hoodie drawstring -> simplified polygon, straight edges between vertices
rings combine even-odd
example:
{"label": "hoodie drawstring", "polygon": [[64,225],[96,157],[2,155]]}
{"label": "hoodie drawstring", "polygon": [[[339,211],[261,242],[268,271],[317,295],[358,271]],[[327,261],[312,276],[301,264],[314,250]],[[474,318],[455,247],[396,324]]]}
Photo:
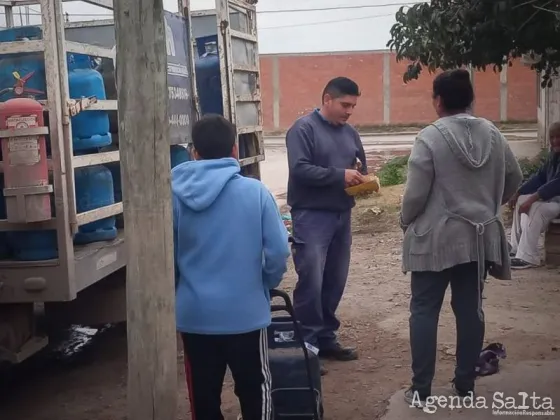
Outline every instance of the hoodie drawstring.
{"label": "hoodie drawstring", "polygon": [[469,121],[467,120],[465,120],[465,122],[467,134],[469,149],[469,151],[472,151],[474,148],[470,126]]}

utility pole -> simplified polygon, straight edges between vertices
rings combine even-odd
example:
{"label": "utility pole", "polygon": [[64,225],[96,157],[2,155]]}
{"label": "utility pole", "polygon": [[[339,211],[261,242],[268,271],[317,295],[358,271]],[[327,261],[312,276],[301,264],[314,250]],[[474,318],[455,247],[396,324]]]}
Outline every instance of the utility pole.
{"label": "utility pole", "polygon": [[117,0],[114,5],[117,57],[116,61],[119,119],[119,136],[126,242],[128,255],[127,269],[128,373],[128,420],[173,420],[177,418],[177,347],[174,305],[175,296],[174,279],[172,217],[170,178],[170,149],[168,137],[168,101],[166,45],[163,0]]}

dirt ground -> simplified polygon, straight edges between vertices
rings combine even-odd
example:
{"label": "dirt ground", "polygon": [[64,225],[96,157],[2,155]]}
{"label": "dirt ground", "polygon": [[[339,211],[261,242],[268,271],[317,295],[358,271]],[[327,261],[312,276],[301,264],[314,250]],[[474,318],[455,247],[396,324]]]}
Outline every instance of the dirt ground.
{"label": "dirt ground", "polygon": [[[360,200],[354,214],[354,233],[352,263],[347,289],[339,311],[342,324],[340,335],[342,342],[357,345],[361,358],[354,362],[328,364],[329,372],[323,379],[326,420],[370,420],[380,418],[386,410],[388,398],[398,390],[407,385],[410,377],[408,335],[409,278],[400,272],[400,254],[401,234],[395,221],[402,187],[383,189],[382,195]],[[0,391],[0,420],[120,420],[126,418],[126,338],[123,328],[108,333],[77,360],[63,365],[56,363],[36,363],[21,373],[21,380]],[[515,364],[523,361],[560,359],[560,333],[560,277],[558,269],[543,268],[516,273],[513,281],[499,281],[492,278],[487,285],[485,305],[487,321],[487,342],[502,342],[507,349],[508,357],[502,364]],[[439,351],[437,386],[451,381],[454,358],[454,324],[448,297],[440,320]],[[179,419],[190,419],[180,352],[178,358],[180,392]],[[223,409],[227,420],[234,420],[239,411],[229,382],[224,388]],[[294,271],[291,267],[282,287],[292,291],[295,281]]]}

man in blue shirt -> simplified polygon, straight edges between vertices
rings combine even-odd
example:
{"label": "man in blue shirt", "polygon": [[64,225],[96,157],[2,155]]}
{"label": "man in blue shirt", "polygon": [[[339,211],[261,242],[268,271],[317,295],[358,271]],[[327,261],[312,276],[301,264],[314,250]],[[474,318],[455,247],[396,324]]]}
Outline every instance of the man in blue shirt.
{"label": "man in blue shirt", "polygon": [[555,122],[550,126],[549,131],[550,154],[537,173],[524,183],[510,202],[510,206],[514,209],[510,243],[511,247],[511,268],[517,270],[537,267],[541,265],[541,258],[538,246],[540,237],[546,230],[552,220],[560,216],[560,122]]}
{"label": "man in blue shirt", "polygon": [[288,235],[273,197],[261,181],[241,176],[236,145],[236,128],[219,114],[204,117],[194,124],[192,134],[195,160],[180,164],[172,170],[172,181],[174,224],[173,228],[176,272],[176,314],[177,328],[183,338],[187,378],[193,419],[224,420],[220,410],[223,381],[228,365],[232,373],[244,420],[269,420],[271,415],[271,380],[268,362],[267,328],[271,321],[269,290],[278,286],[286,269],[289,256]]}
{"label": "man in blue shirt", "polygon": [[[335,314],[344,290],[349,269],[351,241],[351,210],[355,204],[354,199],[345,192],[345,188],[362,183],[367,172],[366,158],[359,133],[347,122],[353,111],[360,93],[357,84],[348,78],[340,77],[330,81],[324,89],[321,108],[297,120],[287,133],[286,140],[289,168],[288,203],[291,207],[293,229],[292,244],[293,257],[298,279],[294,295],[294,308],[298,319],[301,323],[306,341],[319,349],[319,356],[344,361],[357,359],[356,349],[343,347],[338,341],[335,333],[341,325]],[[360,170],[355,169],[357,158],[361,163]]]}

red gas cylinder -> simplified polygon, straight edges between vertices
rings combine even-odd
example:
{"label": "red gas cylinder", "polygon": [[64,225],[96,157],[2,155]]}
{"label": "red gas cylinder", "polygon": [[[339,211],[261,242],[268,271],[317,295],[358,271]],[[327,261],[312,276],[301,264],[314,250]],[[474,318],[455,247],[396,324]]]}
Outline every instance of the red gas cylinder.
{"label": "red gas cylinder", "polygon": [[6,200],[7,220],[12,223],[23,223],[44,221],[51,219],[51,202],[50,195],[52,187],[49,183],[45,135],[49,132],[44,126],[43,109],[41,104],[34,99],[26,98],[14,98],[0,104],[0,136],[2,147],[4,178],[4,195]]}

